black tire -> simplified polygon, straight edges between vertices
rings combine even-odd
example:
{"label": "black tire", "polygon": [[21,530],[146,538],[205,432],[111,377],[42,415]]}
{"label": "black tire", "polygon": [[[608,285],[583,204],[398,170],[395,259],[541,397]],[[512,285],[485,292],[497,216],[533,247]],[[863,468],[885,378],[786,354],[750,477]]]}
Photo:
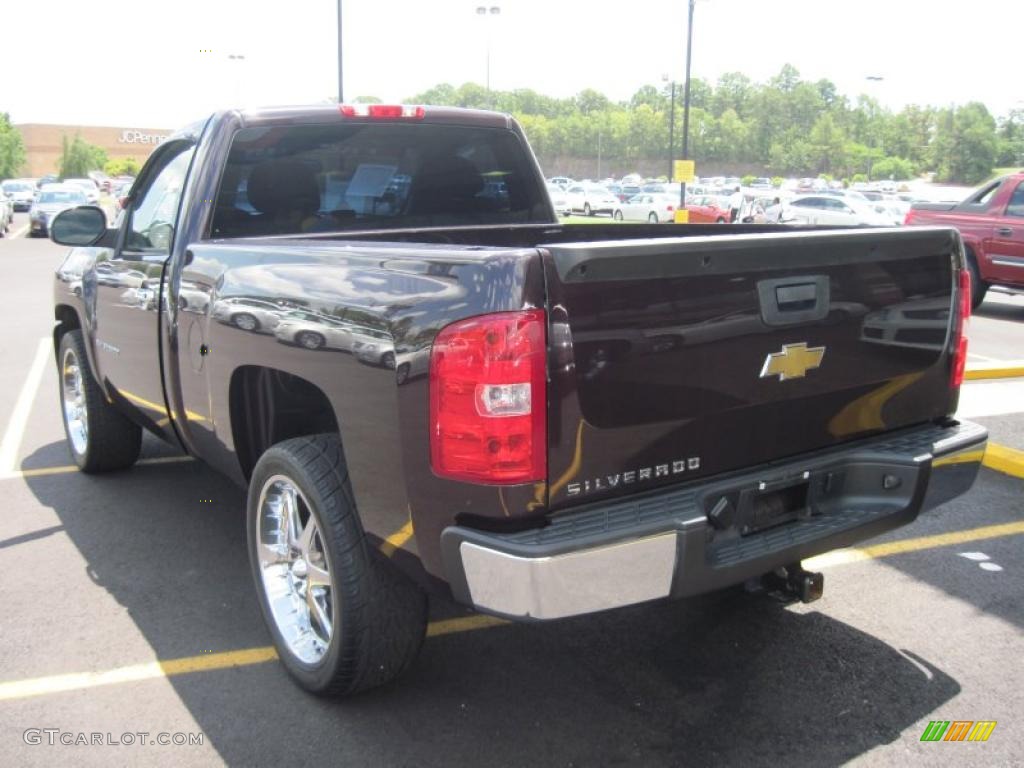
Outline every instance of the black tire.
{"label": "black tire", "polygon": [[[141,428],[117,410],[109,403],[92,374],[86,354],[82,332],[78,330],[71,330],[61,337],[58,353],[59,385],[61,412],[69,449],[74,462],[85,473],[96,473],[124,469],[133,465],[138,458],[141,446]],[[84,402],[86,430],[83,449],[79,450],[73,437],[65,401],[66,392],[65,377],[72,375],[65,363],[71,360],[70,353],[78,367],[82,397]]]}
{"label": "black tire", "polygon": [[594,214],[589,203],[585,203],[584,206],[584,215],[589,216],[593,216]]}
{"label": "black tire", "polygon": [[306,349],[315,350],[323,348],[326,344],[326,339],[321,334],[310,331],[301,331],[295,337],[295,343]]}
{"label": "black tire", "polygon": [[658,216],[655,212],[651,212],[648,217],[648,222],[654,224],[660,223],[659,222]]}
{"label": "black tire", "polygon": [[719,217],[716,219],[716,223],[721,224],[725,224],[727,220],[723,217]]}
{"label": "black tire", "polygon": [[969,247],[966,251],[966,262],[971,278],[971,302],[972,310],[978,308],[982,303],[989,287],[989,284],[982,280],[973,251]]}
{"label": "black tire", "polygon": [[242,312],[231,316],[231,323],[242,330],[253,332],[260,330],[260,324],[257,318],[250,313]]}
{"label": "black tire", "polygon": [[405,384],[408,380],[411,367],[409,363],[403,363],[396,368],[396,381],[398,385]]}
{"label": "black tire", "polygon": [[[427,615],[427,596],[367,542],[358,515],[339,438],[332,433],[291,439],[272,446],[258,461],[251,478],[248,499],[248,548],[259,602],[282,663],[299,685],[309,692],[327,696],[344,696],[384,684],[403,673],[415,660],[425,635]],[[333,632],[322,656],[314,663],[305,663],[292,652],[276,624],[265,590],[257,549],[259,501],[264,486],[276,476],[284,476],[299,489],[316,520],[331,576]]]}
{"label": "black tire", "polygon": [[387,352],[382,355],[381,360],[381,365],[386,368],[393,370],[395,369],[395,356],[393,352]]}
{"label": "black tire", "polygon": [[623,221],[624,217],[621,210],[616,209],[613,213],[613,219],[617,221]]}

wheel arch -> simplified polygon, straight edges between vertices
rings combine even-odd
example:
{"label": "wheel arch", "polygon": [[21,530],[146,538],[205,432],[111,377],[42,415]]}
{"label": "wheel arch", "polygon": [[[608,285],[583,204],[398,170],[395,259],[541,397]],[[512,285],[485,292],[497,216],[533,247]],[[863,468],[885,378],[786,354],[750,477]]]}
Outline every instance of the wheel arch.
{"label": "wheel arch", "polygon": [[301,376],[271,367],[256,365],[242,365],[233,371],[229,386],[229,409],[230,427],[239,466],[244,477],[248,480],[257,461],[268,448],[284,440],[324,433],[338,434],[342,439],[338,419],[330,400],[321,388]]}

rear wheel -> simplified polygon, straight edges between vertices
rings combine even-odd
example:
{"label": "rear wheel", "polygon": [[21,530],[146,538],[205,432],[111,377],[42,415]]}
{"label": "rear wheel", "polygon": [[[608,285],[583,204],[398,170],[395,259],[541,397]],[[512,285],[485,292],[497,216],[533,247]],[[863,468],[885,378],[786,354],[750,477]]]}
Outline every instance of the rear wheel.
{"label": "rear wheel", "polygon": [[622,221],[624,217],[623,218],[623,214],[621,210],[615,210],[613,214],[613,218],[617,221]]}
{"label": "rear wheel", "polygon": [[726,219],[723,217],[719,217],[716,219],[716,223],[721,224],[722,224],[726,223]]}
{"label": "rear wheel", "polygon": [[314,350],[319,349],[325,346],[326,342],[325,338],[321,335],[317,333],[308,331],[303,331],[296,335],[296,342],[301,346],[307,349]]}
{"label": "rear wheel", "polygon": [[358,517],[339,438],[332,434],[291,439],[273,446],[262,456],[253,471],[248,498],[248,539],[250,559],[261,608],[284,667],[304,689],[314,693],[340,696],[381,685],[405,671],[415,659],[426,631],[427,597],[367,542]]}
{"label": "rear wheel", "polygon": [[986,282],[982,280],[973,251],[969,247],[966,251],[966,261],[971,279],[971,301],[972,309],[976,309],[983,302],[989,286]]}
{"label": "rear wheel", "polygon": [[259,329],[260,325],[256,317],[248,313],[238,313],[231,318],[233,324],[240,329],[247,331],[255,331]]}
{"label": "rear wheel", "polygon": [[651,212],[648,217],[648,221],[649,223],[653,223],[655,224],[659,222],[658,216],[655,212]]}
{"label": "rear wheel", "polygon": [[393,370],[395,369],[395,357],[393,352],[387,352],[382,355],[381,360],[381,365],[386,368]]}
{"label": "rear wheel", "polygon": [[134,464],[138,457],[141,445],[141,428],[132,422],[109,403],[91,373],[85,352],[83,337],[80,330],[72,330],[62,336],[58,352],[61,408],[64,426],[72,458],[82,471],[90,473],[124,469]]}
{"label": "rear wheel", "polygon": [[589,203],[585,203],[584,206],[584,214],[587,216],[594,216],[593,212]]}

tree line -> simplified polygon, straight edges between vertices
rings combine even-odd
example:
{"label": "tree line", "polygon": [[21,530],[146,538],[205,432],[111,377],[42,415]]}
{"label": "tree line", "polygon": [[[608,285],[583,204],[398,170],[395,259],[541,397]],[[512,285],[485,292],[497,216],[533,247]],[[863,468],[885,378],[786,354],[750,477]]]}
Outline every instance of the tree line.
{"label": "tree line", "polygon": [[[866,94],[850,99],[829,80],[806,81],[792,65],[785,65],[779,74],[760,84],[740,73],[727,73],[713,84],[697,77],[691,80],[689,156],[697,161],[698,174],[718,169],[745,170],[766,175],[824,176],[854,180],[905,178],[932,171],[937,181],[975,184],[987,178],[995,167],[1024,163],[1024,110],[1018,109],[997,119],[980,101],[945,107],[910,105],[894,113]],[[644,85],[625,102],[615,102],[591,88],[568,98],[553,98],[528,89],[490,92],[475,83],[458,86],[442,84],[409,98],[407,102],[502,110],[517,116],[546,173],[601,166],[602,176],[638,170],[651,175],[667,175],[672,86]],[[680,158],[682,149],[682,84],[676,86],[673,157]]]}

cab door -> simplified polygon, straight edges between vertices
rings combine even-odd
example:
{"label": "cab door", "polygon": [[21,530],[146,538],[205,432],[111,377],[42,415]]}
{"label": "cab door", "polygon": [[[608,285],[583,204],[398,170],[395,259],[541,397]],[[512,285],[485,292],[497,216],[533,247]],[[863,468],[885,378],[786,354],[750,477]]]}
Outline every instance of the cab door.
{"label": "cab door", "polygon": [[165,274],[177,224],[181,196],[194,152],[194,143],[190,140],[167,141],[150,158],[124,212],[117,246],[106,259],[96,263],[95,348],[97,366],[108,394],[152,431],[173,438],[173,429],[169,423],[162,379],[159,343],[160,316],[166,293]]}
{"label": "cab door", "polygon": [[997,218],[993,223],[989,242],[985,245],[991,267],[987,276],[994,282],[1003,282],[1020,285],[1024,283],[1024,180],[1016,186],[1011,194],[1004,215]]}

